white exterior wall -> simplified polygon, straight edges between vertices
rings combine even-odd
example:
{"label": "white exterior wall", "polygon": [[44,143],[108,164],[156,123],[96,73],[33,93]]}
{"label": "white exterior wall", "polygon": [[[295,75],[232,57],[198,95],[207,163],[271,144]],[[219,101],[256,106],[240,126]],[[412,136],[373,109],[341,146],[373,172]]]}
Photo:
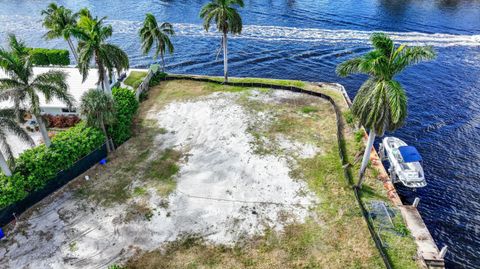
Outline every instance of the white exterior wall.
{"label": "white exterior wall", "polygon": [[59,115],[78,115],[78,111],[74,112],[65,112],[61,110],[64,109],[68,109],[65,107],[41,107],[41,112],[42,114]]}

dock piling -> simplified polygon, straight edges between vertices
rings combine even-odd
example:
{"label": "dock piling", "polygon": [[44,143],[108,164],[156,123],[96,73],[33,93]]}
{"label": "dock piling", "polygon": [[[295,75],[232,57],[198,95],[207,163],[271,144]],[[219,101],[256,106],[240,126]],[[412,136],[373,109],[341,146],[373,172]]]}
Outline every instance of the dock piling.
{"label": "dock piling", "polygon": [[441,259],[444,259],[445,256],[448,248],[449,247],[445,245],[445,247],[444,245],[439,254],[439,255]]}
{"label": "dock piling", "polygon": [[413,204],[411,205],[416,208],[417,208],[420,201],[420,198],[416,197],[414,200]]}

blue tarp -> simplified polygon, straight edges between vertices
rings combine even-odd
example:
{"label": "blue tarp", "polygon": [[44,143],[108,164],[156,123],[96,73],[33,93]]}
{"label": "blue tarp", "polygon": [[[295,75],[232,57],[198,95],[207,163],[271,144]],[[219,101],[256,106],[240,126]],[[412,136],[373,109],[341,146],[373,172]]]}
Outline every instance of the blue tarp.
{"label": "blue tarp", "polygon": [[415,162],[423,160],[416,148],[412,146],[402,146],[398,148],[402,156],[404,162]]}

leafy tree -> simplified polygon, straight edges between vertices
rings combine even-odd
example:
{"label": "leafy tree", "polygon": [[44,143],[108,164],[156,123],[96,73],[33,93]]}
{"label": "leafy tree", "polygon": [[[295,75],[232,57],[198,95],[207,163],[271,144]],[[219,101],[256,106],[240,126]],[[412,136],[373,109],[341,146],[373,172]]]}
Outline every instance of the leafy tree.
{"label": "leafy tree", "polygon": [[154,59],[158,58],[159,54],[162,61],[162,68],[165,72],[165,65],[164,56],[166,52],[173,54],[174,50],[174,47],[169,37],[175,34],[172,26],[169,22],[164,22],[159,26],[154,15],[150,13],[147,13],[142,27],[139,32],[140,37],[142,44],[142,50],[144,54],[148,54],[151,50],[154,45],[155,47]]}
{"label": "leafy tree", "polygon": [[352,112],[362,125],[369,130],[369,135],[360,170],[358,187],[362,187],[363,177],[368,163],[374,140],[376,136],[383,136],[385,131],[393,131],[399,128],[403,125],[407,115],[407,97],[404,88],[394,77],[400,73],[408,67],[421,61],[434,59],[436,55],[432,47],[428,46],[418,46],[408,47],[405,45],[395,45],[392,39],[383,33],[376,33],[371,36],[371,41],[374,49],[360,57],[348,60],[338,65],[336,70],[337,74],[344,77],[353,74],[357,73],[369,75],[369,78],[363,83],[354,99],[352,107]]}
{"label": "leafy tree", "polygon": [[78,47],[79,55],[78,65],[80,72],[83,76],[84,81],[87,77],[92,61],[95,62],[96,66],[98,69],[98,83],[105,92],[111,95],[111,90],[109,81],[115,70],[119,74],[124,70],[129,68],[129,62],[128,55],[121,49],[115,45],[107,43],[107,39],[112,36],[113,31],[111,25],[104,25],[105,17],[99,19],[98,17],[93,18],[87,9],[80,12],[80,18],[75,29],[72,30],[72,35],[76,37],[79,41]]}
{"label": "leafy tree", "polygon": [[15,117],[15,109],[0,109],[0,167],[4,175],[9,177],[13,175],[12,174],[10,167],[7,162],[8,161],[12,165],[14,165],[14,159],[11,147],[7,140],[7,135],[12,134],[18,137],[22,141],[27,143],[32,146],[34,145],[33,141],[29,135],[19,125],[14,119]]}
{"label": "leafy tree", "polygon": [[71,38],[72,31],[76,26],[77,22],[78,14],[69,9],[62,6],[58,6],[54,3],[50,3],[47,8],[41,11],[41,15],[44,16],[43,26],[47,28],[48,32],[43,36],[47,39],[64,38],[67,42],[74,57],[78,64],[78,55],[73,42]]}
{"label": "leafy tree", "polygon": [[95,89],[91,89],[84,94],[81,99],[80,113],[86,117],[87,125],[94,127],[100,128],[103,132],[106,138],[107,151],[111,153],[114,149],[114,146],[108,136],[106,126],[114,123],[116,119],[115,114],[115,103],[111,96],[103,92],[99,91]]}
{"label": "leafy tree", "polygon": [[[28,49],[24,42],[17,39],[15,35],[9,33],[8,38],[9,50],[6,50],[0,47],[0,68],[4,70],[8,74],[13,72],[13,70],[22,65],[26,62],[30,60]],[[16,92],[16,94],[12,94],[12,98],[14,103],[14,108],[20,108],[20,102],[24,97],[20,94],[23,92]],[[23,111],[20,109],[15,109],[15,117],[18,123],[23,122]]]}
{"label": "leafy tree", "polygon": [[206,31],[208,31],[213,20],[216,25],[217,29],[223,34],[222,39],[222,47],[224,54],[224,81],[227,82],[228,80],[228,54],[227,37],[228,33],[236,34],[240,34],[242,30],[242,20],[240,15],[235,8],[236,6],[241,7],[245,6],[243,0],[213,0],[203,6],[200,12],[200,17],[204,20],[203,24]]}
{"label": "leafy tree", "polygon": [[49,147],[51,143],[45,124],[41,115],[39,94],[42,94],[47,103],[55,98],[63,102],[70,108],[73,104],[73,98],[68,92],[68,85],[66,82],[67,74],[62,71],[55,71],[53,70],[34,76],[31,62],[27,59],[23,59],[16,56],[14,52],[9,52],[4,50],[0,50],[0,67],[5,70],[8,77],[0,79],[0,100],[4,100],[13,99],[16,111],[24,109],[19,104],[25,104],[27,111],[34,115],[38,122],[45,144]]}

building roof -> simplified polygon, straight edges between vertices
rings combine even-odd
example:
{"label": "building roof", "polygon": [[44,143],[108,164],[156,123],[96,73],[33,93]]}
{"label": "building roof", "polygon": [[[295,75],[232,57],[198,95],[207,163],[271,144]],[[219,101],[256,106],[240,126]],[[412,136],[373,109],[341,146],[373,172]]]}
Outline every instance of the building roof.
{"label": "building roof", "polygon": [[[42,74],[50,70],[65,71],[68,75],[67,79],[67,83],[69,86],[69,93],[74,97],[75,101],[75,105],[78,105],[83,94],[86,91],[93,88],[97,88],[96,83],[98,79],[98,74],[97,69],[92,69],[89,71],[89,75],[85,81],[86,82],[82,82],[82,76],[77,68],[71,67],[34,67],[33,70],[34,75]],[[49,102],[47,103],[42,95],[39,95],[40,99],[40,107],[45,108],[63,108],[67,106],[64,103],[54,98]],[[0,103],[0,107],[12,107],[12,101],[5,101]],[[0,78],[6,78],[6,73],[0,70]]]}

